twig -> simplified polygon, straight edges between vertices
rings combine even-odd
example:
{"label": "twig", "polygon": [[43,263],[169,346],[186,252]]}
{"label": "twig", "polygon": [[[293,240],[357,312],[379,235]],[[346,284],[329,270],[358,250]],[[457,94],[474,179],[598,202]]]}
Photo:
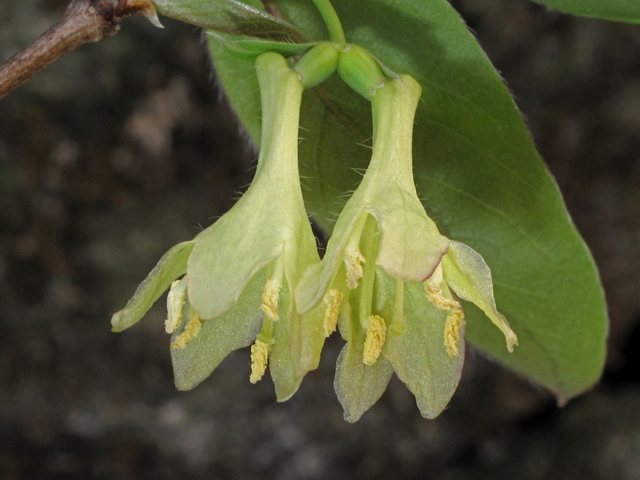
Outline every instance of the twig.
{"label": "twig", "polygon": [[139,12],[149,17],[152,22],[158,25],[154,7],[149,1],[133,0],[72,0],[61,20],[47,31],[34,42],[0,66],[0,99],[55,61],[79,46],[87,43],[98,42],[114,35],[118,32],[120,23],[123,18]]}

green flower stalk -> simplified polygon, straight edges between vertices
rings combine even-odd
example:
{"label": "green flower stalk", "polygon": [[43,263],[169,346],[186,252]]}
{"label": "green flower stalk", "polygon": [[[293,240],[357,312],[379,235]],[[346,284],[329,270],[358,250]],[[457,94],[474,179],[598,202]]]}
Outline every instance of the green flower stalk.
{"label": "green flower stalk", "polygon": [[481,256],[465,245],[445,238],[427,214],[417,195],[412,172],[412,136],[415,113],[422,89],[412,77],[403,74],[399,79],[387,81],[371,95],[374,131],[372,159],[361,183],[345,206],[338,219],[323,260],[307,268],[296,290],[296,298],[300,312],[308,312],[332,298],[340,299],[339,314],[340,331],[347,343],[338,359],[335,387],[347,420],[356,421],[383,393],[394,371],[414,394],[423,416],[434,419],[444,408],[458,385],[464,356],[464,315],[461,305],[454,295],[477,304],[504,333],[510,352],[517,341],[506,320],[496,309],[490,272]]}
{"label": "green flower stalk", "polygon": [[245,194],[230,211],[192,240],[175,246],[160,261],[123,310],[112,316],[113,330],[120,331],[136,323],[169,285],[167,331],[173,335],[171,347],[177,386],[181,389],[191,389],[209,375],[225,356],[235,349],[253,344],[251,351],[252,369],[250,379],[253,384],[260,379],[269,365],[279,401],[287,400],[296,391],[305,373],[317,367],[324,339],[323,324],[335,301],[324,302],[300,316],[293,292],[305,268],[319,261],[315,240],[303,203],[298,168],[298,126],[303,84],[281,55],[266,53],[257,58],[256,67],[261,91],[263,124],[260,155],[254,180]]}

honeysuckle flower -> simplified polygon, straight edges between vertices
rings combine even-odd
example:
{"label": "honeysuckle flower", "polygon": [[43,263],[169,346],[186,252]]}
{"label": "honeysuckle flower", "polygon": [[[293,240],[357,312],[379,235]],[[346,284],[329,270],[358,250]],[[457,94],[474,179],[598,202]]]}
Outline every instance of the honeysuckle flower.
{"label": "honeysuckle flower", "polygon": [[258,382],[269,365],[279,401],[285,400],[295,393],[304,374],[317,367],[324,338],[323,321],[328,310],[326,302],[300,316],[293,293],[305,267],[319,260],[315,240],[303,203],[298,170],[298,126],[303,84],[281,55],[266,52],[255,61],[262,99],[262,129],[261,148],[255,178],[247,191],[231,210],[192,240],[175,246],[163,257],[123,310],[112,316],[113,330],[120,331],[136,323],[169,286],[167,331],[173,335],[171,347],[177,388],[190,389],[206,378],[231,351],[251,344],[251,383]]}
{"label": "honeysuckle flower", "polygon": [[403,74],[399,79],[388,81],[371,96],[374,130],[372,159],[362,181],[340,214],[322,262],[307,267],[296,290],[299,311],[303,313],[333,301],[333,311],[338,311],[340,332],[347,343],[339,356],[334,385],[348,421],[356,421],[383,393],[394,371],[414,394],[423,417],[434,418],[444,409],[458,384],[464,356],[464,312],[454,294],[479,306],[504,333],[510,352],[517,341],[506,320],[496,309],[490,271],[480,255],[467,246],[444,237],[427,214],[417,195],[412,172],[412,136],[415,113],[422,89],[412,77]]}

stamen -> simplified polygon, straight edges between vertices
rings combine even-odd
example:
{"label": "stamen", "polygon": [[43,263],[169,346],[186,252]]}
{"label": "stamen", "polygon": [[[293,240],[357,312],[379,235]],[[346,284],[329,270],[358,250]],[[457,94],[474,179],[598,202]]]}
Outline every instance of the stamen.
{"label": "stamen", "polygon": [[362,265],[366,260],[357,247],[354,249],[349,249],[345,252],[345,256],[344,260],[346,268],[347,286],[350,289],[354,289],[358,287],[359,281],[364,276],[364,273]]}
{"label": "stamen", "polygon": [[263,378],[267,368],[269,349],[269,345],[260,339],[257,339],[251,348],[251,370],[250,381],[253,385]]}
{"label": "stamen", "polygon": [[439,309],[444,310],[461,309],[460,303],[452,299],[449,299],[444,296],[442,287],[443,277],[441,264],[438,266],[432,275],[425,282],[425,292],[428,299]]}
{"label": "stamen", "polygon": [[452,357],[457,357],[459,353],[460,330],[465,324],[465,319],[464,312],[460,309],[454,309],[447,318],[444,329],[444,344],[447,350],[447,353]]}
{"label": "stamen", "polygon": [[328,337],[336,330],[340,311],[342,305],[343,295],[339,290],[331,289],[325,296],[324,300],[327,304],[323,324],[325,337]]}
{"label": "stamen", "polygon": [[373,315],[369,317],[369,324],[367,328],[367,332],[364,345],[363,362],[366,365],[372,365],[376,362],[380,355],[386,339],[386,326],[383,318],[377,315]]}
{"label": "stamen", "polygon": [[279,257],[273,261],[269,268],[270,272],[269,279],[266,283],[263,291],[261,308],[268,318],[275,321],[279,320],[279,316],[278,312],[279,306],[280,292],[284,275],[284,261]]}
{"label": "stamen", "polygon": [[394,306],[394,312],[392,324],[390,330],[393,334],[400,335],[404,334],[406,331],[406,327],[404,321],[404,282],[396,279],[396,290]]}
{"label": "stamen", "polygon": [[181,349],[185,348],[188,344],[198,336],[201,330],[203,320],[194,312],[193,314],[187,323],[184,330],[175,340],[171,345],[171,349]]}
{"label": "stamen", "polygon": [[[444,281],[441,263],[431,276],[425,282],[425,290],[427,298],[440,310],[447,310],[450,312],[446,320],[444,328],[444,345],[450,357],[457,357],[459,354],[460,330],[465,324],[465,317],[460,303],[454,299],[445,297],[442,286]],[[447,286],[447,291],[449,296],[451,295]]]}
{"label": "stamen", "polygon": [[186,281],[180,280],[175,280],[171,286],[167,298],[167,311],[168,315],[165,324],[165,331],[170,334],[174,332],[180,325],[182,318],[184,301],[186,293]]}
{"label": "stamen", "polygon": [[263,293],[261,309],[271,320],[279,320],[279,315],[278,313],[281,284],[279,279],[272,277],[266,282]]}

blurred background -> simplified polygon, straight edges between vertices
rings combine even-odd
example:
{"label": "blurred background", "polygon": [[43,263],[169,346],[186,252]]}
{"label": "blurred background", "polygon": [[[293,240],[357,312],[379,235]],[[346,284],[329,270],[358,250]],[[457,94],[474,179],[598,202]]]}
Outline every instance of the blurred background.
{"label": "blurred background", "polygon": [[[560,15],[525,0],[453,0],[515,95],[540,150],[565,195],[570,212],[597,260],[608,298],[611,326],[608,366],[601,385],[558,410],[552,396],[470,350],[460,386],[448,409],[435,421],[422,420],[410,392],[395,378],[382,398],[356,425],[345,423],[332,387],[334,363],[342,343],[335,334],[327,344],[320,369],[308,375],[299,391],[288,403],[276,404],[270,379],[250,385],[248,351],[233,353],[208,380],[191,392],[177,392],[173,385],[167,335],[163,331],[165,304],[161,300],[140,324],[123,334],[111,334],[109,321],[168,247],[190,238],[229,208],[250,180],[256,155],[244,142],[238,126],[215,84],[199,29],[163,18],[164,31],[139,18],[127,19],[118,35],[99,44],[84,46],[52,66],[0,102],[0,479],[365,479],[640,479],[640,330],[636,327],[640,316],[640,27]],[[3,0],[0,4],[0,62],[5,60],[52,25],[62,15],[68,0]]]}

